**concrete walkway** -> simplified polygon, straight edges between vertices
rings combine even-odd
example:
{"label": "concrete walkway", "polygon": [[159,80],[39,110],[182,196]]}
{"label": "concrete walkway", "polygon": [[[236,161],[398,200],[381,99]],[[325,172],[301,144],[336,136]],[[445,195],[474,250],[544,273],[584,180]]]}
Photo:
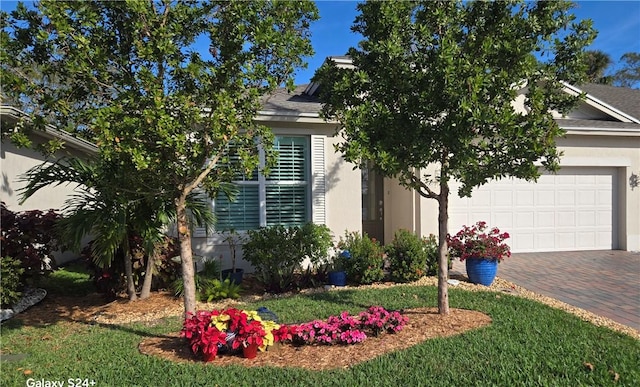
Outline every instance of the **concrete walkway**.
{"label": "concrete walkway", "polygon": [[[640,253],[612,250],[614,251],[593,251],[514,254],[500,263],[497,276],[537,293],[551,297],[610,319],[640,331]],[[464,263],[455,260],[453,270],[466,274]]]}

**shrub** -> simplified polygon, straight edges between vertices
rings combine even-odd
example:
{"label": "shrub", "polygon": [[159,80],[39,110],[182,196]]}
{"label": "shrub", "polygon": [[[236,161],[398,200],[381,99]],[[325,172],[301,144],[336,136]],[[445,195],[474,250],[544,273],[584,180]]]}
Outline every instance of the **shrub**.
{"label": "shrub", "polygon": [[[229,298],[236,299],[240,297],[241,286],[227,279],[220,281],[220,265],[218,261],[214,259],[209,259],[204,262],[204,267],[202,271],[195,274],[194,279],[196,291],[199,300],[203,302],[210,302],[221,299]],[[184,292],[184,285],[183,278],[180,276],[172,282],[171,287],[176,297],[182,296]]]}
{"label": "shrub", "polygon": [[7,256],[0,259],[0,304],[2,308],[9,308],[18,301],[19,301],[22,295],[21,291],[23,286],[21,279],[24,270],[20,261],[16,259]]}
{"label": "shrub", "polygon": [[[406,230],[401,229],[395,233],[393,241],[385,247],[390,266],[389,265],[391,279],[396,282],[408,282],[415,281],[425,275],[430,275],[435,274],[437,267],[437,244],[433,235],[429,239],[420,237]],[[435,260],[433,257],[433,252],[435,252]]]}
{"label": "shrub", "polygon": [[[126,284],[124,268],[124,259],[122,251],[118,251],[111,265],[107,267],[97,266],[91,257],[91,241],[83,250],[83,255],[93,273],[92,277],[97,290],[112,297],[121,292],[126,290]],[[152,290],[165,289],[170,288],[180,272],[180,262],[174,262],[171,258],[179,255],[180,249],[178,238],[165,236],[155,261],[155,269],[153,275]],[[129,243],[132,259],[133,275],[136,288],[141,289],[148,257],[145,253],[144,242],[140,236],[130,236]]]}
{"label": "shrub", "polygon": [[227,278],[223,281],[216,279],[201,279],[199,295],[200,301],[207,302],[211,302],[217,300],[229,298],[236,299],[240,297],[241,286]]}
{"label": "shrub", "polygon": [[52,253],[60,248],[53,231],[61,216],[51,209],[46,213],[39,210],[34,210],[16,213],[6,208],[6,204],[2,201],[0,211],[0,237],[2,249],[1,256],[7,256],[20,261],[24,270],[21,276],[22,283],[30,281],[38,281],[39,277],[50,272],[55,263]]}
{"label": "shrub", "polygon": [[287,227],[280,225],[248,231],[248,239],[243,248],[244,259],[252,264],[256,271],[256,277],[269,291],[280,292],[293,288],[295,284],[294,278],[296,271],[300,269],[305,258],[309,259],[311,271],[315,271],[322,265],[326,265],[328,251],[331,246],[331,235],[329,229],[323,225],[315,225],[310,223],[301,227],[297,226]]}
{"label": "shrub", "polygon": [[346,272],[348,279],[358,284],[368,284],[382,280],[384,277],[383,267],[384,261],[384,251],[379,242],[374,239],[370,239],[365,233],[363,237],[357,232],[346,232],[344,238],[341,237],[337,247],[344,252],[336,258]]}

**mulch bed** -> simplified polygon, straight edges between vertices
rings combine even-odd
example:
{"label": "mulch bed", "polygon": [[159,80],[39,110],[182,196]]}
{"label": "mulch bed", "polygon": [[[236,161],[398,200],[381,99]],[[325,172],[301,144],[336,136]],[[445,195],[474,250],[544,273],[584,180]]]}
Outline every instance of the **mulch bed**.
{"label": "mulch bed", "polygon": [[[251,367],[267,366],[303,368],[313,370],[322,370],[347,368],[387,353],[408,348],[432,338],[445,337],[460,334],[469,330],[489,325],[491,321],[490,317],[480,312],[461,309],[451,309],[449,316],[439,315],[436,308],[417,308],[403,311],[409,320],[404,329],[396,334],[382,334],[377,337],[368,337],[364,342],[353,345],[309,345],[305,346],[279,345],[265,352],[259,352],[255,359],[246,359],[239,355],[219,355],[214,361],[202,364],[214,366],[240,365]],[[192,353],[185,339],[179,337],[179,331],[167,335],[145,339],[139,346],[140,353],[156,356],[175,362],[201,362],[203,361]]]}

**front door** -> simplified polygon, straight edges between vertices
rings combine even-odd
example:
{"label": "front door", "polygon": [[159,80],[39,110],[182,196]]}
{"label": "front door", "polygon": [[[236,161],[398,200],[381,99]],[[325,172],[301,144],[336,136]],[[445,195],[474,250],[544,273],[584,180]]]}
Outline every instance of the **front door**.
{"label": "front door", "polygon": [[384,245],[384,199],[383,176],[374,170],[372,162],[368,162],[367,167],[361,170],[362,188],[362,211],[363,233],[367,234],[370,238],[374,238]]}

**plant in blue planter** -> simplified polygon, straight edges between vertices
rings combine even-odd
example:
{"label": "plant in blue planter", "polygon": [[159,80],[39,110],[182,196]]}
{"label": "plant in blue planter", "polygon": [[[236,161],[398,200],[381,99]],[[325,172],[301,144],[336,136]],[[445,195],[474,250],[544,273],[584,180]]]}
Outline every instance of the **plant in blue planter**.
{"label": "plant in blue planter", "polygon": [[510,248],[504,241],[510,237],[506,232],[501,233],[497,227],[489,228],[485,221],[480,221],[471,227],[465,226],[457,233],[453,236],[448,235],[447,240],[450,257],[457,258],[466,263],[466,268],[469,279],[472,283],[481,284],[486,286],[490,286],[496,276],[498,263],[507,257],[511,256]]}
{"label": "plant in blue planter", "polygon": [[328,274],[328,280],[329,284],[336,286],[346,286],[346,273],[344,269],[344,260],[351,259],[351,253],[347,250],[343,250],[333,261],[332,270]]}

